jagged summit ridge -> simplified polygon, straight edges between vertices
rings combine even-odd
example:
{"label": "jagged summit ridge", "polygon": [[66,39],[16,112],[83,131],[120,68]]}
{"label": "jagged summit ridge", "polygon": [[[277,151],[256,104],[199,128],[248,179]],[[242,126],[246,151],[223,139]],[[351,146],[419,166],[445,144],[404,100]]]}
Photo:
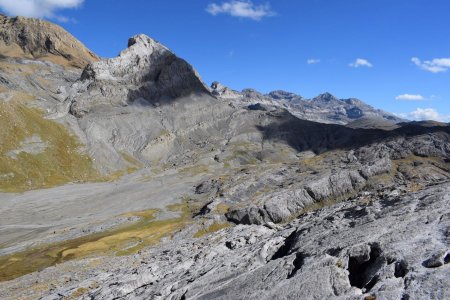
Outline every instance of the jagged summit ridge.
{"label": "jagged summit ridge", "polygon": [[2,56],[17,58],[22,58],[46,60],[66,66],[80,68],[84,68],[88,63],[99,60],[98,56],[88,49],[79,41],[60,26],[43,20],[31,18],[19,17],[11,18],[0,14],[0,52]]}
{"label": "jagged summit ridge", "polygon": [[149,103],[164,101],[197,93],[203,93],[210,94],[209,90],[204,84],[196,70],[184,60],[178,57],[166,47],[143,33],[129,38],[128,47],[120,53],[118,57],[99,61],[88,65],[84,70],[79,81],[73,87],[77,96],[72,102],[71,111],[75,116],[81,116],[98,106],[125,106],[139,99],[143,99]]}
{"label": "jagged summit ridge", "polygon": [[165,56],[171,56],[172,54],[169,49],[147,36],[142,34],[130,38],[128,42],[128,47],[120,53],[118,57],[109,59],[102,60],[96,63],[88,65],[84,70],[80,80],[114,81],[121,83],[135,83],[145,80],[145,75],[151,72],[151,69],[155,69],[159,66],[155,63],[160,61]]}
{"label": "jagged summit ridge", "polygon": [[382,119],[393,124],[406,121],[390,113],[375,108],[356,98],[340,99],[328,92],[323,93],[311,99],[307,99],[297,94],[281,90],[272,91],[267,94],[263,94],[253,89],[245,89],[240,92],[235,91],[215,81],[212,86],[213,94],[217,97],[226,100],[233,100],[239,104],[246,105],[259,103],[265,105],[269,105],[281,107],[286,109],[298,118],[323,123],[329,123],[345,125],[361,118],[369,118]]}

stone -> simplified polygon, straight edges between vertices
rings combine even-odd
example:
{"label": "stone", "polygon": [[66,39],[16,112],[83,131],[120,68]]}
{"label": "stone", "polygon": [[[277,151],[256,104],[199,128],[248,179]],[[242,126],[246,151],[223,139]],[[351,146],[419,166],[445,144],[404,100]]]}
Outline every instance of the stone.
{"label": "stone", "polygon": [[442,266],[447,263],[448,263],[448,259],[449,253],[450,252],[441,250],[434,253],[428,259],[423,262],[423,266],[424,266],[427,268],[437,268]]}

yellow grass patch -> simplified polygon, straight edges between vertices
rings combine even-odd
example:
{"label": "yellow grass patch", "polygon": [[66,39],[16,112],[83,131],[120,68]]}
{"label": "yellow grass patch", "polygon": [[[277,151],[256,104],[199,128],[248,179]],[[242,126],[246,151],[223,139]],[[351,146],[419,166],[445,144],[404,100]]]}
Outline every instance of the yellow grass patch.
{"label": "yellow grass patch", "polygon": [[[15,97],[8,102],[0,101],[0,179],[0,190],[6,192],[18,192],[35,189],[52,187],[70,182],[84,182],[100,179],[99,175],[93,167],[89,156],[80,153],[80,145],[76,137],[70,134],[64,126],[53,121],[45,119],[40,111],[26,106],[26,101],[30,100],[31,96],[16,93]],[[45,150],[37,154],[21,152],[14,157],[10,156],[8,152],[20,149],[23,141],[30,136],[38,136],[47,146]]]}
{"label": "yellow grass patch", "polygon": [[220,203],[215,207],[214,212],[221,214],[225,214],[229,211],[230,207],[229,205],[222,203]]}
{"label": "yellow grass patch", "polygon": [[180,216],[175,218],[164,220],[155,220],[158,210],[151,210],[126,214],[125,216],[136,216],[141,217],[139,221],[135,223],[126,225],[103,232],[97,233],[71,240],[36,247],[22,252],[0,257],[0,281],[4,281],[11,280],[29,273],[44,269],[55,264],[74,259],[79,259],[87,257],[95,257],[107,255],[126,255],[134,253],[146,247],[157,244],[164,237],[169,237],[175,232],[180,230],[191,222],[191,207],[186,202],[170,206],[167,209],[180,212]]}
{"label": "yellow grass patch", "polygon": [[214,223],[208,227],[206,229],[205,227],[201,229],[194,234],[194,238],[198,238],[210,233],[213,233],[225,228],[231,227],[232,226],[231,224],[227,222],[222,222],[224,223]]}

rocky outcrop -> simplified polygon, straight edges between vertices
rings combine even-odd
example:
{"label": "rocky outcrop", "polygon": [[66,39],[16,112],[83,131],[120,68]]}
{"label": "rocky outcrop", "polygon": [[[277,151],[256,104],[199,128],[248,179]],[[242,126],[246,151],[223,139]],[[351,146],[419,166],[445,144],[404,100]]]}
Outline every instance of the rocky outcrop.
{"label": "rocky outcrop", "polygon": [[197,72],[184,60],[178,57],[167,48],[158,42],[145,35],[138,35],[129,39],[128,48],[121,52],[117,58],[103,60],[88,65],[84,70],[78,83],[73,86],[71,113],[78,117],[82,116],[97,107],[121,107],[140,99],[149,105],[163,105],[177,98],[198,94],[209,94],[208,88],[204,85]]}
{"label": "rocky outcrop", "polygon": [[391,162],[388,160],[382,160],[373,166],[364,166],[357,170],[343,170],[332,173],[328,172],[322,172],[317,176],[311,176],[310,180],[306,180],[297,187],[290,187],[274,193],[270,193],[267,197],[261,197],[261,202],[257,205],[230,210],[227,214],[227,218],[232,222],[239,224],[265,224],[269,222],[280,223],[288,220],[297,215],[309,206],[315,203],[319,203],[323,201],[344,198],[359,192],[370,178],[391,171]]}
{"label": "rocky outcrop", "polygon": [[[100,271],[98,266],[88,267],[81,263],[73,263],[71,267],[83,270],[44,294],[44,299],[58,299],[72,295],[81,287],[85,291],[81,299],[256,299],[444,299],[450,288],[449,250],[448,246],[449,230],[450,185],[446,183],[416,193],[389,195],[367,199],[361,198],[327,207],[315,212],[308,213],[282,227],[270,228],[263,226],[238,226],[226,229],[200,239],[188,240],[178,235],[158,246],[133,257],[113,258],[103,263],[102,270],[109,269],[114,271]],[[59,277],[66,269],[52,268],[25,279],[30,282],[43,281],[50,277]]]}
{"label": "rocky outcrop", "polygon": [[221,84],[220,82],[214,81],[211,85],[212,94],[217,97],[221,98],[222,99],[236,99],[241,97],[241,95],[236,91],[232,90],[229,88]]}
{"label": "rocky outcrop", "polygon": [[[265,176],[261,174],[257,177],[243,180],[252,185],[260,184],[265,185],[269,184],[275,180],[277,174],[284,174],[276,180],[276,185],[272,186],[272,190],[252,201],[250,205],[241,205],[240,203],[247,201],[246,196],[250,198],[255,191],[251,188],[240,192],[237,196],[227,195],[230,199],[245,199],[236,201],[236,207],[228,211],[226,215],[229,221],[238,224],[266,224],[270,222],[278,223],[287,221],[313,205],[319,207],[330,201],[334,202],[350,198],[362,193],[393,186],[405,186],[411,184],[429,184],[438,183],[449,179],[448,169],[443,165],[433,163],[433,159],[446,157],[450,155],[448,139],[450,135],[441,132],[407,136],[400,128],[398,133],[392,133],[393,137],[383,137],[382,141],[374,142],[342,153],[339,160],[328,158],[324,161],[317,160],[314,165],[305,170],[299,169],[295,172],[291,169],[275,170]],[[431,158],[425,164],[419,158]],[[295,181],[288,180],[296,177]],[[326,152],[322,157],[327,157]],[[302,140],[306,138],[299,136]]]}
{"label": "rocky outcrop", "polygon": [[42,20],[37,19],[20,17],[10,18],[0,14],[0,51],[2,56],[21,58],[27,58],[44,60],[48,60],[65,66],[69,66],[79,68],[84,68],[87,64],[99,60],[98,56],[89,50],[79,41],[58,25]]}

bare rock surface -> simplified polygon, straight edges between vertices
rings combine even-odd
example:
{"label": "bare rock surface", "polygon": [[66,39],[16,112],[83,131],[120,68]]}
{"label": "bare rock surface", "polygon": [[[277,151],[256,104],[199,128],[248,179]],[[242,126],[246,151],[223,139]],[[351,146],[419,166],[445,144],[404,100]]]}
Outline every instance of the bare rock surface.
{"label": "bare rock surface", "polygon": [[[70,282],[54,286],[52,291],[42,293],[43,299],[62,299],[71,295],[80,287],[86,287],[87,292],[80,299],[252,299],[256,297],[264,299],[363,299],[371,296],[380,299],[445,299],[450,287],[448,280],[449,273],[448,256],[450,187],[447,182],[416,193],[367,197],[360,197],[306,214],[277,229],[256,225],[247,226],[241,225],[220,231],[213,235],[193,240],[177,236],[155,248],[131,257],[105,260],[100,269],[81,268],[82,262],[67,263],[79,271],[72,273]],[[63,272],[65,266],[57,266],[23,278],[24,282],[42,282]],[[15,282],[2,283],[3,290],[11,288]],[[92,282],[101,282],[101,287],[95,287]]]}
{"label": "bare rock surface", "polygon": [[84,70],[81,76],[81,82],[73,87],[76,89],[71,109],[72,114],[79,117],[85,114],[95,107],[103,105],[114,106],[124,106],[141,98],[150,105],[158,103],[163,104],[179,97],[188,96],[194,93],[210,93],[204,85],[196,71],[187,62],[173,54],[169,49],[145,35],[138,35],[129,39],[128,48],[121,52],[117,58],[104,60],[90,64]]}

